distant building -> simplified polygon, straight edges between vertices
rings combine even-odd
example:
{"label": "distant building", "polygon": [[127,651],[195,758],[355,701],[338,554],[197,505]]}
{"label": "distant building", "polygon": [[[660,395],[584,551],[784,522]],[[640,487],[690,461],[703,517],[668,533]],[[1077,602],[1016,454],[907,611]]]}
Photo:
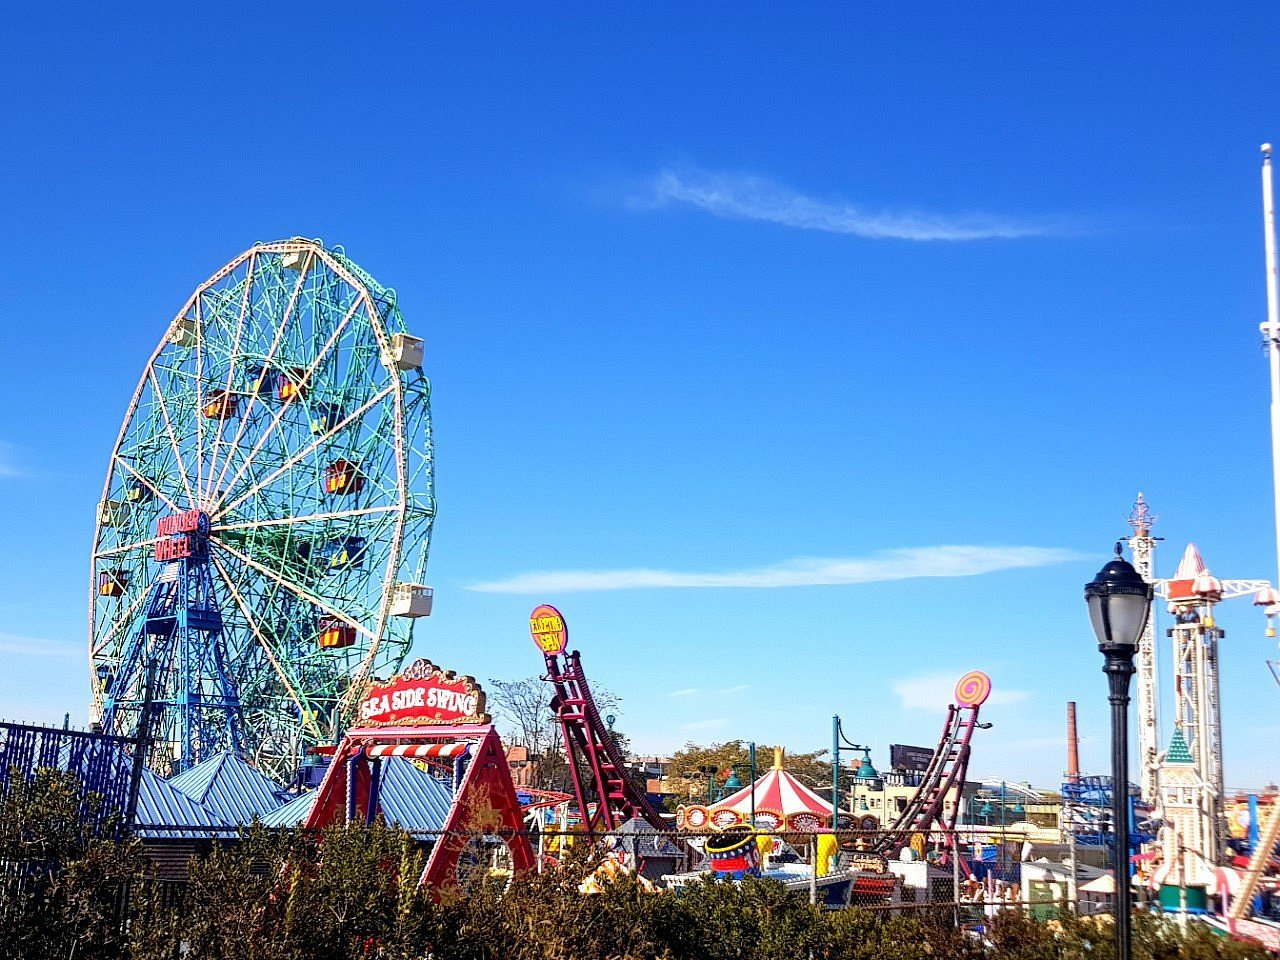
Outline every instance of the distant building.
{"label": "distant building", "polygon": [[[879,774],[871,763],[869,757],[865,756],[855,772],[852,789],[847,793],[848,803],[846,808],[854,817],[855,826],[860,829],[879,830],[892,825],[903,813],[924,779],[925,773],[914,770],[895,770]],[[981,785],[973,782],[967,782],[961,787],[952,787],[944,801],[945,815],[949,818],[957,802],[961,803],[961,814],[970,807]]]}

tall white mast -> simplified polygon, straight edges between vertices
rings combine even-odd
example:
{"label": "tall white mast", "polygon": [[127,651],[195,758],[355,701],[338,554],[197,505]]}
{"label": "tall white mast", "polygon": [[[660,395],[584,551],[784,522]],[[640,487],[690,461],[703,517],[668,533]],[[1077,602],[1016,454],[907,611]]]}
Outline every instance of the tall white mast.
{"label": "tall white mast", "polygon": [[[1277,272],[1276,224],[1271,157],[1272,145],[1265,142],[1261,148],[1263,154],[1262,181],[1264,212],[1264,238],[1268,312],[1266,322],[1260,325],[1267,347],[1270,372],[1272,453],[1278,572],[1280,572],[1280,277]],[[1280,804],[1276,804],[1260,831],[1261,839],[1253,854],[1242,884],[1230,908],[1230,918],[1239,920],[1249,911],[1254,890],[1270,859],[1270,854],[1280,834]]]}
{"label": "tall white mast", "polygon": [[1276,222],[1271,157],[1272,145],[1268,143],[1262,146],[1263,158],[1262,179],[1264,210],[1264,236],[1266,267],[1267,303],[1268,307],[1267,320],[1261,327],[1267,344],[1270,371],[1271,405],[1270,412],[1273,466],[1273,489],[1275,512],[1278,572],[1280,572],[1280,278],[1277,273]]}

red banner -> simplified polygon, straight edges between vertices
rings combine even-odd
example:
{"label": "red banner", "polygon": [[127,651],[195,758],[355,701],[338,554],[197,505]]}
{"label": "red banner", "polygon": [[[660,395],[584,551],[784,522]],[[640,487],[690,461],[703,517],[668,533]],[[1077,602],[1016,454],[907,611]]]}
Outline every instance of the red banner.
{"label": "red banner", "polygon": [[491,721],[485,711],[485,695],[472,677],[455,675],[436,666],[427,660],[418,660],[400,675],[384,683],[374,683],[359,704],[358,723],[363,726],[407,726],[453,724],[483,724]]}

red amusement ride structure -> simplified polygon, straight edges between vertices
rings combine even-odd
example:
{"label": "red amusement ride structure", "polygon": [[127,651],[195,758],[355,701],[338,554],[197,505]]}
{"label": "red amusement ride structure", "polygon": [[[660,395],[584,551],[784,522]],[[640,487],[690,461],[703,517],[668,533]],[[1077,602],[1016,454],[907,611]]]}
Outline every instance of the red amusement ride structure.
{"label": "red amusement ride structure", "polygon": [[912,834],[943,830],[947,846],[954,847],[956,823],[960,805],[959,800],[967,773],[973,732],[980,727],[978,720],[980,706],[990,696],[991,680],[984,672],[972,671],[960,679],[955,690],[955,702],[950,704],[940,741],[915,793],[900,816],[875,845],[876,852],[887,853],[908,844]]}
{"label": "red amusement ride structure", "polygon": [[555,690],[550,705],[561,731],[576,801],[587,836],[615,830],[627,821],[640,817],[656,829],[669,829],[644,792],[637,787],[628,776],[621,752],[600,716],[583,669],[578,651],[566,652],[568,635],[565,620],[555,606],[541,605],[531,613],[530,627],[534,642],[544,657],[548,673],[542,678],[554,685]]}

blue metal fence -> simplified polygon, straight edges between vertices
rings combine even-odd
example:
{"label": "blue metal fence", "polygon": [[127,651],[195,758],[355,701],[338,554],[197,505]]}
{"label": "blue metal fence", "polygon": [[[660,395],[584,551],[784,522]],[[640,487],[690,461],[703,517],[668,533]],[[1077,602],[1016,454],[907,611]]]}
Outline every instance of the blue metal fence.
{"label": "blue metal fence", "polygon": [[122,821],[127,818],[130,793],[134,740],[127,738],[71,730],[0,722],[0,794],[8,792],[15,776],[30,780],[39,769],[52,768],[77,775],[87,794],[94,794],[101,798],[101,807],[95,815],[100,819],[115,817]]}

